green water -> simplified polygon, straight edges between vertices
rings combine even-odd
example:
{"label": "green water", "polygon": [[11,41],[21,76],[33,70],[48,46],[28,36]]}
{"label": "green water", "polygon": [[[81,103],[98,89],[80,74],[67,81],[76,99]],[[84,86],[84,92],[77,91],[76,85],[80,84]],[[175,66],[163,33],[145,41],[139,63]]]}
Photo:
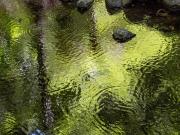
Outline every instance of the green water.
{"label": "green water", "polygon": [[[179,28],[175,26],[171,26],[173,29],[167,32],[163,32],[163,28],[178,24],[180,19],[173,15],[175,22],[168,22],[171,18],[160,18],[148,15],[146,8],[133,8],[111,15],[106,10],[104,1],[100,0],[96,1],[91,9],[87,12],[83,14],[79,13],[76,9],[59,4],[46,10],[38,11],[26,4],[21,0],[1,0],[0,3],[0,135],[10,135],[19,134],[20,129],[27,133],[37,128],[42,130],[46,135],[180,135],[180,129],[180,45]],[[136,37],[127,43],[120,44],[113,40],[112,35],[113,28],[123,27],[137,34]]]}

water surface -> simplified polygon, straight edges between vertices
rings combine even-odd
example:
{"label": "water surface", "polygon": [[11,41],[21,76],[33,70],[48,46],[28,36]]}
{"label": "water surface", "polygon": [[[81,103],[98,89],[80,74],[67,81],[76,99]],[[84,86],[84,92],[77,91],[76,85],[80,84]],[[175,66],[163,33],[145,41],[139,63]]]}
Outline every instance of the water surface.
{"label": "water surface", "polygon": [[[171,15],[165,18],[152,15],[156,9],[148,9],[144,7],[133,7],[112,15],[107,12],[104,1],[97,0],[89,11],[83,14],[79,13],[73,6],[65,6],[59,3],[55,6],[44,9],[38,6],[39,3],[31,4],[24,3],[22,0],[1,0],[0,3],[0,107],[0,134],[5,135],[21,134],[19,131],[30,132],[37,128],[42,130],[46,135],[151,135],[180,135],[180,75],[180,41],[178,24],[180,19],[176,15]],[[133,40],[123,44],[118,43],[112,39],[112,30],[119,27],[123,27],[137,34]]]}

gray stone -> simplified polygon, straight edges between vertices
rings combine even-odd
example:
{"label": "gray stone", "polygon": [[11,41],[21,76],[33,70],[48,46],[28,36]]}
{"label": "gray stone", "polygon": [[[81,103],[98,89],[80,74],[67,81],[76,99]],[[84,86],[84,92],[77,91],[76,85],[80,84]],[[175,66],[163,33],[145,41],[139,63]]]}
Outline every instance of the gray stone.
{"label": "gray stone", "polygon": [[107,8],[113,10],[117,11],[118,10],[122,8],[122,0],[105,0]]}
{"label": "gray stone", "polygon": [[119,29],[114,30],[113,34],[113,38],[117,41],[121,43],[122,43],[126,42],[130,40],[136,36],[137,35],[127,30],[122,28],[117,28]]}
{"label": "gray stone", "polygon": [[131,3],[133,1],[131,0],[105,0],[106,4],[106,7],[110,10],[112,10],[117,11],[121,9],[125,6]]}

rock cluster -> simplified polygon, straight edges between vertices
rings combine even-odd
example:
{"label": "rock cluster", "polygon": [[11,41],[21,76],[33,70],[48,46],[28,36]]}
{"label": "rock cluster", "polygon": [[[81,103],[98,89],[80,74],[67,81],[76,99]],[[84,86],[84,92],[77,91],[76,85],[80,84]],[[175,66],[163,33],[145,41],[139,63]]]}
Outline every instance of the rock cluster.
{"label": "rock cluster", "polygon": [[[147,0],[104,0],[106,1],[106,5],[108,9],[114,10],[118,10],[123,8],[125,6],[132,3],[133,2],[147,2]],[[179,12],[180,10],[180,0],[156,0],[157,3],[161,4],[171,11],[174,12]]]}
{"label": "rock cluster", "polygon": [[[124,7],[132,3],[133,2],[147,2],[147,0],[105,0],[106,6],[108,10],[111,10],[116,11],[120,10]],[[77,8],[80,12],[84,12],[88,10],[92,5],[94,0],[59,0],[66,3],[69,2],[77,3],[75,4]],[[159,3],[163,5],[168,9],[171,11],[176,12],[180,11],[180,0],[156,0],[158,4]]]}
{"label": "rock cluster", "polygon": [[[109,13],[114,13],[121,10],[125,7],[134,3],[146,3],[150,1],[146,0],[105,0],[106,6]],[[117,28],[119,29],[114,30],[113,34],[113,38],[117,41],[121,43],[122,43],[126,42],[130,40],[136,36],[137,35],[127,30],[122,28]],[[180,9],[180,0],[156,0],[152,1],[154,2],[161,5],[167,9],[171,12],[179,13]],[[75,3],[77,9],[82,13],[83,13],[91,8],[92,4],[93,4],[94,0],[61,0],[62,2],[67,3]],[[166,14],[165,12],[163,15]]]}

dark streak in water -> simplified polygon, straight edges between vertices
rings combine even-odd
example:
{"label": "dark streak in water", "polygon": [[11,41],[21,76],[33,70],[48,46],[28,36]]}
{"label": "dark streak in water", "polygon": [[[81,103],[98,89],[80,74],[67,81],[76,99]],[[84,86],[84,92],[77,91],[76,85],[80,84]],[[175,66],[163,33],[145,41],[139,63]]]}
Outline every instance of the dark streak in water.
{"label": "dark streak in water", "polygon": [[97,47],[98,43],[97,42],[97,31],[95,25],[96,27],[95,17],[94,16],[94,12],[93,7],[90,11],[90,16],[91,18],[90,19],[91,23],[89,24],[92,24],[90,32],[90,41],[92,44],[92,49],[95,51]]}
{"label": "dark streak in water", "polygon": [[44,122],[44,128],[48,129],[52,127],[54,120],[54,115],[51,109],[51,99],[49,95],[47,93],[47,89],[48,81],[46,72],[45,59],[45,55],[44,48],[45,44],[44,41],[43,24],[43,8],[44,3],[43,2],[41,3],[36,3],[39,5],[35,5],[31,3],[29,4],[32,6],[32,10],[37,12],[34,12],[35,16],[35,22],[38,29],[36,37],[37,42],[38,62],[38,70],[39,86],[41,90],[41,95],[42,99],[41,99],[43,111],[44,119],[43,124]]}

